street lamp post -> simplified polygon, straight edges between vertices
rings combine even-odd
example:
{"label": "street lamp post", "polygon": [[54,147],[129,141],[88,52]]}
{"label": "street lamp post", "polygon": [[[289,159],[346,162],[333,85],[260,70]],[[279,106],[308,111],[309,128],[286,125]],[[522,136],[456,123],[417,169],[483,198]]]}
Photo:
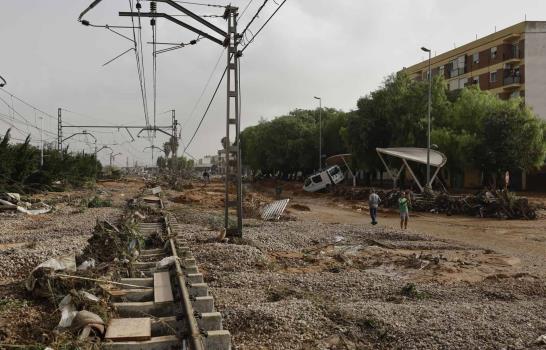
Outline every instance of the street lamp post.
{"label": "street lamp post", "polygon": [[319,102],[319,171],[322,170],[322,120],[321,116],[322,110],[322,102],[321,97],[314,96],[314,99],[317,99]]}
{"label": "street lamp post", "polygon": [[430,180],[430,159],[431,137],[431,95],[432,85],[431,62],[431,50],[425,47],[422,47],[421,50],[428,53],[429,57],[428,62],[428,78],[429,82],[428,97],[428,120],[427,143],[427,165],[426,174],[427,180],[426,187],[431,187]]}

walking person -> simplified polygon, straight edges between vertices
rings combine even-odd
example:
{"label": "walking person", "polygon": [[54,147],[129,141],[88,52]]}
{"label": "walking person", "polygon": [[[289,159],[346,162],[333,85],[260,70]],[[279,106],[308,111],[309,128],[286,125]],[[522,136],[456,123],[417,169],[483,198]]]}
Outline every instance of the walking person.
{"label": "walking person", "polygon": [[210,175],[206,169],[203,173],[203,178],[205,186],[210,182]]}
{"label": "walking person", "polygon": [[368,202],[369,206],[370,216],[372,221],[371,224],[376,226],[377,222],[377,210],[378,206],[381,201],[380,197],[377,194],[373,188],[372,187]]}
{"label": "walking person", "polygon": [[399,202],[400,220],[401,218],[400,225],[401,229],[407,229],[407,225],[409,218],[409,204],[410,206],[409,192],[402,192],[401,196],[398,201]]}

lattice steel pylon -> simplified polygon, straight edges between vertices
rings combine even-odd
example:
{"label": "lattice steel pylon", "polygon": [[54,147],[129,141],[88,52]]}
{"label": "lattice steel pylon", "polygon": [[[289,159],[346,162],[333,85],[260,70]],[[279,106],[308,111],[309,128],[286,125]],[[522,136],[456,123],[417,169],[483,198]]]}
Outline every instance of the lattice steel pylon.
{"label": "lattice steel pylon", "polygon": [[[242,166],[240,136],[239,81],[239,59],[241,54],[238,50],[238,45],[240,41],[240,36],[237,32],[237,23],[238,7],[227,6],[224,16],[228,22],[227,49],[227,83],[226,136],[223,143],[225,159],[225,188],[224,225],[227,236],[242,236],[242,221],[243,213],[242,202],[243,198],[242,187]],[[236,211],[236,219],[234,227],[229,220],[230,215],[230,209]],[[234,136],[233,143],[230,137]]]}
{"label": "lattice steel pylon", "polygon": [[61,157],[62,155],[62,136],[63,138],[62,129],[62,109],[60,108],[58,108],[58,129],[57,148],[60,153],[61,151]]}

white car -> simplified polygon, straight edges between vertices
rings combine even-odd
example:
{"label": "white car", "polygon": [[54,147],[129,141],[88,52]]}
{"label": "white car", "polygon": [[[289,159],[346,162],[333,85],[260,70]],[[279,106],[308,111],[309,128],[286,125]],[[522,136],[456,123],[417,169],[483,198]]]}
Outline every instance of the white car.
{"label": "white car", "polygon": [[339,166],[335,165],[330,167],[325,170],[315,174],[307,178],[304,183],[303,190],[310,192],[314,192],[326,189],[328,190],[331,186],[339,183],[344,180],[344,176]]}

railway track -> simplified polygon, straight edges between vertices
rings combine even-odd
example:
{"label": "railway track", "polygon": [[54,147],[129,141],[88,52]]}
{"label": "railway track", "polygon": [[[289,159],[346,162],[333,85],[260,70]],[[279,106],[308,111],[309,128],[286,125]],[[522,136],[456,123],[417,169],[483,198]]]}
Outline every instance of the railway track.
{"label": "railway track", "polygon": [[[207,285],[203,280],[182,229],[177,223],[176,218],[167,214],[163,214],[152,222],[143,222],[138,225],[146,243],[138,258],[132,265],[132,277],[121,278],[117,289],[111,291],[111,301],[117,317],[110,320],[106,332],[104,341],[101,345],[106,349],[117,350],[169,350],[173,349],[204,350],[231,350],[231,337],[229,332],[222,327],[222,315],[214,309],[214,298],[209,294]],[[163,209],[163,202],[159,196],[144,196],[144,201],[149,206]],[[162,244],[149,238],[158,234],[167,238]]]}

